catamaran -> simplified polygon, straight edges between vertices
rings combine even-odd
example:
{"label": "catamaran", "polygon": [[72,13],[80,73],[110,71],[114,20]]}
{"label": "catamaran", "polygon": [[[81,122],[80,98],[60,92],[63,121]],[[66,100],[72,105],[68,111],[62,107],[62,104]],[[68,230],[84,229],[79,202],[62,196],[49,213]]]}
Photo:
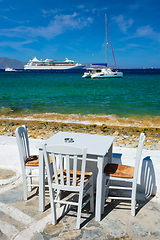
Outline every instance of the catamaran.
{"label": "catamaran", "polygon": [[[108,47],[107,38],[107,29],[109,33],[109,31],[107,23],[107,17],[105,13],[105,17],[106,33],[106,62],[105,64],[101,63],[90,64],[92,65],[91,67],[86,69],[88,71],[84,72],[84,73],[82,77],[85,78],[121,78],[123,77],[123,73],[122,72],[118,72],[115,59],[112,45],[111,41],[111,37],[110,40],[112,51],[113,56],[114,60],[115,66],[116,71],[112,71],[111,69],[107,67],[107,45]],[[110,37],[110,34],[109,35]]]}

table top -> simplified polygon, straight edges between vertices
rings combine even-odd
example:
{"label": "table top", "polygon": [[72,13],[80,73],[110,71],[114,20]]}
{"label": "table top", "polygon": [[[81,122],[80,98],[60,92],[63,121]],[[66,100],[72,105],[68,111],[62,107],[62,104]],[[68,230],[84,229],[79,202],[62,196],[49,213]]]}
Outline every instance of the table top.
{"label": "table top", "polygon": [[[116,137],[109,136],[105,136],[94,134],[77,133],[71,132],[59,132],[57,133],[48,139],[43,142],[43,143],[47,143],[48,147],[50,145],[71,145],[75,147],[84,148],[82,147],[87,147],[87,154],[103,156],[107,153],[115,138]],[[73,140],[73,142],[65,142],[65,138],[72,138]],[[40,144],[37,146],[40,150],[42,148],[42,144]]]}

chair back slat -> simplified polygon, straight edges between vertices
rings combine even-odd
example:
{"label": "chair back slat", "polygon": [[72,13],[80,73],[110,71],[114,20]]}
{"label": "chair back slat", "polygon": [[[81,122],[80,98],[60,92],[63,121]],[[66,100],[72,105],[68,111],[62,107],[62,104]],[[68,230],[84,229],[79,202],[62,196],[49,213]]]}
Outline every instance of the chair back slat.
{"label": "chair back slat", "polygon": [[[53,173],[53,169],[51,167],[50,158],[49,157],[49,153],[45,151],[43,153],[44,155],[47,172],[48,180],[49,189],[50,188],[51,190],[52,186],[53,178],[52,179]],[[54,161],[54,158],[52,154],[52,161]],[[52,166],[53,168],[53,163]]]}
{"label": "chair back slat", "polygon": [[73,186],[76,186],[77,170],[77,156],[74,156],[73,163],[73,174],[74,172],[73,177]]}
{"label": "chair back slat", "polygon": [[21,162],[22,160],[24,165],[25,160],[30,156],[29,145],[27,133],[26,127],[24,126],[20,127],[17,128],[15,133],[18,146],[20,156]]}
{"label": "chair back slat", "polygon": [[143,148],[145,139],[145,137],[144,133],[141,133],[140,135],[139,142],[137,150],[135,164],[134,175],[134,179],[137,179],[138,175],[140,162]]}
{"label": "chair back slat", "polygon": [[64,160],[62,156],[63,155],[58,154],[60,155],[57,155],[57,160],[59,161],[60,175],[61,185],[64,185],[64,171],[63,173],[64,165]]}
{"label": "chair back slat", "polygon": [[28,157],[30,156],[29,140],[28,139],[27,129],[25,125],[22,125],[23,129],[24,127],[25,135],[26,146]]}
{"label": "chair back slat", "polygon": [[[79,157],[81,159],[80,164],[81,165],[79,171],[81,171],[81,179],[80,184],[80,188],[84,186],[84,180],[86,161],[86,157],[87,149],[85,148],[78,148],[71,146],[65,146],[57,145],[49,146],[43,145],[44,156],[46,164],[47,172],[47,176],[51,172],[53,172],[55,180],[55,184],[57,185],[61,185],[72,186],[76,187],[77,169],[78,164],[77,163]],[[50,163],[49,159],[49,155],[51,155],[53,159],[53,164],[51,164]],[[59,171],[57,168],[57,161],[59,161]],[[50,171],[49,170],[52,166],[53,165],[53,169],[54,170]],[[59,182],[58,178],[59,179],[61,180]],[[52,177],[51,175],[50,178]]]}
{"label": "chair back slat", "polygon": [[70,186],[70,161],[68,153],[64,159],[65,163],[66,161],[66,170],[67,180],[66,178],[67,182],[67,186]]}
{"label": "chair back slat", "polygon": [[84,158],[85,158],[84,154],[82,157],[82,161],[81,172],[81,182],[82,186],[81,186],[83,189],[84,181],[85,171],[86,163]]}
{"label": "chair back slat", "polygon": [[[55,173],[54,176],[55,183],[58,184],[58,178],[57,169],[56,158],[54,154],[51,154],[53,163],[53,172]],[[49,153],[48,156],[49,158]]]}

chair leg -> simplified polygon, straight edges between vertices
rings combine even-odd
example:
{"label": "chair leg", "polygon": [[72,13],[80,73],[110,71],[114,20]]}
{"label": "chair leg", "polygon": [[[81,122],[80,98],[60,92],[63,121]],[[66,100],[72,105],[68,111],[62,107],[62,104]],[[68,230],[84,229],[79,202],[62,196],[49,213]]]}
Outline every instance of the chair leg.
{"label": "chair leg", "polygon": [[104,173],[103,175],[103,186],[102,197],[101,210],[101,214],[105,213],[104,212],[105,199],[108,198],[109,192],[109,187],[108,189],[110,181],[111,180],[107,179],[107,185],[106,182],[106,177]]}
{"label": "chair leg", "polygon": [[106,190],[105,197],[108,198],[109,193],[109,189],[110,179],[107,179],[107,184],[105,185],[109,188],[106,188]]}
{"label": "chair leg", "polygon": [[22,172],[23,186],[23,196],[24,200],[27,200],[27,181],[26,174],[26,170],[24,166],[22,166]]}
{"label": "chair leg", "polygon": [[131,199],[131,215],[134,216],[135,216],[135,212],[136,198],[136,190],[137,186],[136,183],[133,182],[132,192]]}
{"label": "chair leg", "polygon": [[83,194],[81,191],[79,194],[78,206],[77,217],[76,229],[80,229],[80,220],[81,216],[82,202],[82,198]]}
{"label": "chair leg", "polygon": [[[61,192],[62,191],[58,190],[57,191],[58,198],[57,198],[60,202],[61,198]],[[57,207],[60,208],[61,206],[61,204],[59,203],[57,203]]]}
{"label": "chair leg", "polygon": [[[28,176],[28,182],[29,186],[28,187],[28,191],[31,191],[32,189],[31,185],[32,183],[32,177],[30,177]],[[32,170],[30,170],[32,169],[28,170],[28,175],[33,175],[32,174]]]}
{"label": "chair leg", "polygon": [[105,213],[104,212],[105,196],[106,189],[105,186],[106,183],[105,174],[103,174],[102,185],[102,196],[101,209],[101,214]]}
{"label": "chair leg", "polygon": [[57,221],[56,212],[56,208],[54,200],[54,189],[51,189],[50,194],[50,198],[51,208],[52,222],[53,225],[56,225]]}
{"label": "chair leg", "polygon": [[22,175],[23,181],[23,196],[24,200],[27,200],[27,182],[26,175],[25,177],[23,173]]}
{"label": "chair leg", "polygon": [[90,211],[93,212],[94,212],[94,198],[93,185],[93,174],[90,181],[91,182],[90,195]]}

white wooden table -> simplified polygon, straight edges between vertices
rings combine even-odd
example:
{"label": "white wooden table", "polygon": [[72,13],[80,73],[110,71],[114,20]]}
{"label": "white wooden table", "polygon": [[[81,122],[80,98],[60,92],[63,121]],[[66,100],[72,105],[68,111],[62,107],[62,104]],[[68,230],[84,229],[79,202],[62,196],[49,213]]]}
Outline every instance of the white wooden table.
{"label": "white wooden table", "polygon": [[[95,220],[100,222],[101,218],[101,206],[102,186],[102,180],[104,164],[105,165],[107,164],[107,160],[106,153],[108,153],[108,162],[112,162],[112,149],[114,138],[115,137],[110,136],[106,136],[90,134],[77,133],[69,132],[58,132],[58,133],[49,138],[49,139],[43,142],[48,144],[49,145],[71,145],[77,147],[87,147],[87,161],[89,161],[96,162],[97,167],[96,190],[96,199]],[[43,155],[42,144],[40,144],[37,146],[39,149],[39,209],[40,211],[44,211],[45,207],[45,171]],[[66,138],[73,138],[74,142],[72,143],[67,143],[63,140]],[[86,166],[86,171],[89,171],[89,163],[87,167]]]}

